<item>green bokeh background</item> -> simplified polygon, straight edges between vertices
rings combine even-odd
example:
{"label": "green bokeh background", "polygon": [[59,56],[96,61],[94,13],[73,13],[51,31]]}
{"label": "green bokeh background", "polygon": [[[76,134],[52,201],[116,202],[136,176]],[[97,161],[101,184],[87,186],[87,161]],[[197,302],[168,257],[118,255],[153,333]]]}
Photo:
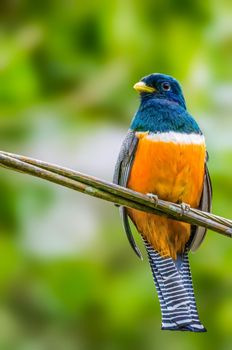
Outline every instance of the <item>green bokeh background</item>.
{"label": "green bokeh background", "polygon": [[[0,2],[0,148],[53,162],[110,180],[119,148],[132,116],[138,105],[138,98],[131,86],[143,76],[152,72],[161,72],[173,75],[182,82],[189,109],[200,124],[206,136],[210,160],[209,166],[214,189],[213,208],[215,214],[232,218],[232,140],[231,136],[232,122],[232,6],[230,1],[151,0],[85,1],[64,0],[54,1],[5,0]],[[232,242],[210,231],[199,252],[191,256],[191,265],[200,317],[209,331],[205,334],[161,332],[159,306],[147,260],[140,262],[132,252],[123,234],[117,210],[111,205],[27,176],[1,169],[0,181],[0,350],[48,350],[99,349],[103,350],[130,349],[231,349],[232,337]]]}

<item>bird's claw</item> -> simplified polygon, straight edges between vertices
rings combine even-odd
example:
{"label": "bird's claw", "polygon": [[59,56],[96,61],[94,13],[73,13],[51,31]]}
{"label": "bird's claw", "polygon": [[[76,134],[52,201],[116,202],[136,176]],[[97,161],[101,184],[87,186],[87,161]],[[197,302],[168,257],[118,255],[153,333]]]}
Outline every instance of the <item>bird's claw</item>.
{"label": "bird's claw", "polygon": [[150,198],[155,205],[159,204],[158,203],[158,199],[159,200],[158,196],[152,193],[147,193],[146,195]]}
{"label": "bird's claw", "polygon": [[181,215],[180,213],[181,216],[184,215],[184,214],[189,212],[191,207],[190,206],[190,205],[185,203],[181,203],[180,205],[181,209]]}

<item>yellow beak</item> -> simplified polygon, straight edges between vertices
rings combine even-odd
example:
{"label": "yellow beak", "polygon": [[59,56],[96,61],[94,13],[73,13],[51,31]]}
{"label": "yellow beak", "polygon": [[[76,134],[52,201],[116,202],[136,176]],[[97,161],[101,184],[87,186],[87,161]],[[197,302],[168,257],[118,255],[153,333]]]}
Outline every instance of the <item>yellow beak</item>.
{"label": "yellow beak", "polygon": [[144,92],[151,93],[157,91],[155,88],[148,86],[143,82],[141,81],[139,82],[137,82],[133,87],[136,91],[140,93],[140,92]]}

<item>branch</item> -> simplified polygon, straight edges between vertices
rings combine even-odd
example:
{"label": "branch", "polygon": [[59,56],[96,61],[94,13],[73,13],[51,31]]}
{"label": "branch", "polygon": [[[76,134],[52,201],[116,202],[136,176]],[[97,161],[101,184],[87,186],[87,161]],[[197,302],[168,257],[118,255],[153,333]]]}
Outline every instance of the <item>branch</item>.
{"label": "branch", "polygon": [[130,208],[132,208],[158,215],[162,215],[176,220],[185,222],[194,225],[203,226],[228,237],[232,237],[232,220],[227,219],[196,209],[190,208],[189,211],[183,211],[182,207],[178,204],[158,199],[155,201],[148,196],[97,178],[66,168],[38,160],[15,154],[0,151],[0,166],[23,173],[38,177],[46,180],[101,199]]}

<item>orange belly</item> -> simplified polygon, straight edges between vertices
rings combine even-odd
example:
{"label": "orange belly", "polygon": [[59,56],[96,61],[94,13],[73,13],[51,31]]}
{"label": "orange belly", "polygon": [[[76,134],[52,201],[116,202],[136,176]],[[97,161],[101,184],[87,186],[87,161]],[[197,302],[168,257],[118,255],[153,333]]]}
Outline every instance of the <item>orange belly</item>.
{"label": "orange belly", "polygon": [[[183,143],[156,141],[147,138],[147,133],[139,133],[138,136],[140,138],[135,157],[128,182],[128,187],[134,190],[145,194],[150,193],[157,194],[159,198],[178,203],[184,202],[190,204],[191,207],[198,207],[202,191],[203,183],[206,152],[205,143]],[[162,217],[132,209],[128,209],[128,213],[138,230],[151,245],[164,256],[170,256],[175,259],[177,253],[183,252],[185,245],[189,239],[190,235],[190,225],[185,223],[176,221]]]}

